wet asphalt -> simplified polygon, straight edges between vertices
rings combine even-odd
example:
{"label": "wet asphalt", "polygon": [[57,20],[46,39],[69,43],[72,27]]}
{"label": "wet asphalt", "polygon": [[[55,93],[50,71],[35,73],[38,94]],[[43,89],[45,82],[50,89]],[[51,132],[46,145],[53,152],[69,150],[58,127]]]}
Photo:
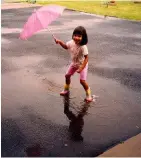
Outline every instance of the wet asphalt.
{"label": "wet asphalt", "polygon": [[73,29],[79,25],[84,26],[87,30],[89,41],[88,45],[89,53],[89,63],[88,82],[91,88],[93,94],[98,96],[96,103],[84,103],[85,94],[83,89],[79,83],[79,77],[77,73],[72,77],[71,91],[69,95],[65,97],[61,97],[58,93],[62,90],[65,80],[64,75],[70,60],[68,52],[55,44],[49,31],[45,30],[38,33],[33,36],[27,41],[23,41],[19,39],[19,35],[25,22],[30,14],[33,12],[34,8],[26,8],[22,9],[16,9],[2,10],[1,28],[2,30],[1,47],[1,84],[2,88],[1,117],[1,142],[2,148],[1,152],[2,156],[11,157],[17,156],[21,157],[26,156],[52,156],[56,157],[63,156],[74,156],[78,157],[89,156],[97,156],[106,150],[119,143],[123,143],[123,141],[141,132],[141,22],[122,20],[113,18],[98,16],[67,10],[64,11],[63,15],[49,26],[54,35],[62,40],[67,41],[71,39]]}

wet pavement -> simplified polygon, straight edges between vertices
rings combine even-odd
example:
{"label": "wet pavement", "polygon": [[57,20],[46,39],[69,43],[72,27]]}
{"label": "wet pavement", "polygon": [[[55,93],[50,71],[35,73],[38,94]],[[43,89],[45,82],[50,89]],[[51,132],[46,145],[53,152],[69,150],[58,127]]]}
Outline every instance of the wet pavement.
{"label": "wet pavement", "polygon": [[141,53],[141,23],[111,18],[105,18],[73,11],[65,10],[62,16],[50,25],[50,30],[54,33],[56,37],[66,41],[70,40],[74,28],[79,25],[83,25],[87,29],[89,40],[88,46],[89,50],[89,68],[88,81],[93,93],[99,97],[96,102],[88,104],[83,101],[85,96],[84,90],[79,83],[79,75],[73,75],[70,96],[62,97],[58,94],[62,90],[64,83],[64,74],[69,63],[69,54],[59,46],[55,44],[49,31],[45,30],[38,33],[26,41],[19,40],[19,35],[27,18],[35,8],[24,8],[16,9],[2,10],[2,37],[1,41],[2,45],[1,59],[2,73],[1,77],[2,83],[1,133],[2,149],[2,156],[56,156],[97,156],[113,146],[141,132]]}

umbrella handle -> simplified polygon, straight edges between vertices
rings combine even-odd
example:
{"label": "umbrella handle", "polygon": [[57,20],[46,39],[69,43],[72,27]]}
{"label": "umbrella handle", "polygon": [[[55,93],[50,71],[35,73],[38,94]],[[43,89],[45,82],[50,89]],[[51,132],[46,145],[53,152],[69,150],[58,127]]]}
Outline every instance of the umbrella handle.
{"label": "umbrella handle", "polygon": [[56,39],[54,35],[49,28],[47,28],[50,33],[51,33],[53,38]]}
{"label": "umbrella handle", "polygon": [[52,34],[52,36],[55,40],[57,38]]}

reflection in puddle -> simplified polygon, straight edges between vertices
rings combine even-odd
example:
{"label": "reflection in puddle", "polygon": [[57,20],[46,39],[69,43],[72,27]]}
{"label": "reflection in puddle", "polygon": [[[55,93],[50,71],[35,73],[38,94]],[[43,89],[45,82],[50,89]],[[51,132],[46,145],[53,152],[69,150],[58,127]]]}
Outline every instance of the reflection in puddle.
{"label": "reflection in puddle", "polygon": [[89,106],[89,104],[84,102],[81,106],[81,108],[77,115],[74,114],[70,109],[70,99],[69,94],[66,96],[64,96],[64,114],[66,114],[66,115],[70,121],[69,128],[70,135],[72,140],[77,141],[83,141],[82,133],[84,124],[84,120],[83,118],[87,113]]}
{"label": "reflection in puddle", "polygon": [[39,144],[36,144],[36,145],[26,148],[25,153],[26,151],[27,156],[32,157],[37,157],[41,156],[41,148]]}

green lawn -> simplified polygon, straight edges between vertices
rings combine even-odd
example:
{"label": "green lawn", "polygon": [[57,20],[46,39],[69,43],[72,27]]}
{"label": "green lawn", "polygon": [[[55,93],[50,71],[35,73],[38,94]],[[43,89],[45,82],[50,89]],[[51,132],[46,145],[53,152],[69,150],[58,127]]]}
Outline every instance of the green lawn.
{"label": "green lawn", "polygon": [[115,6],[109,6],[107,9],[106,5],[101,5],[101,1],[79,1],[73,0],[76,2],[70,1],[55,1],[49,2],[49,0],[45,2],[37,0],[37,3],[45,5],[48,4],[57,4],[65,6],[70,9],[75,9],[73,10],[88,12],[88,13],[92,13],[96,14],[103,15],[113,16],[125,19],[136,20],[137,20],[141,21],[141,2],[140,4],[136,4],[132,2],[116,2],[117,5]]}

